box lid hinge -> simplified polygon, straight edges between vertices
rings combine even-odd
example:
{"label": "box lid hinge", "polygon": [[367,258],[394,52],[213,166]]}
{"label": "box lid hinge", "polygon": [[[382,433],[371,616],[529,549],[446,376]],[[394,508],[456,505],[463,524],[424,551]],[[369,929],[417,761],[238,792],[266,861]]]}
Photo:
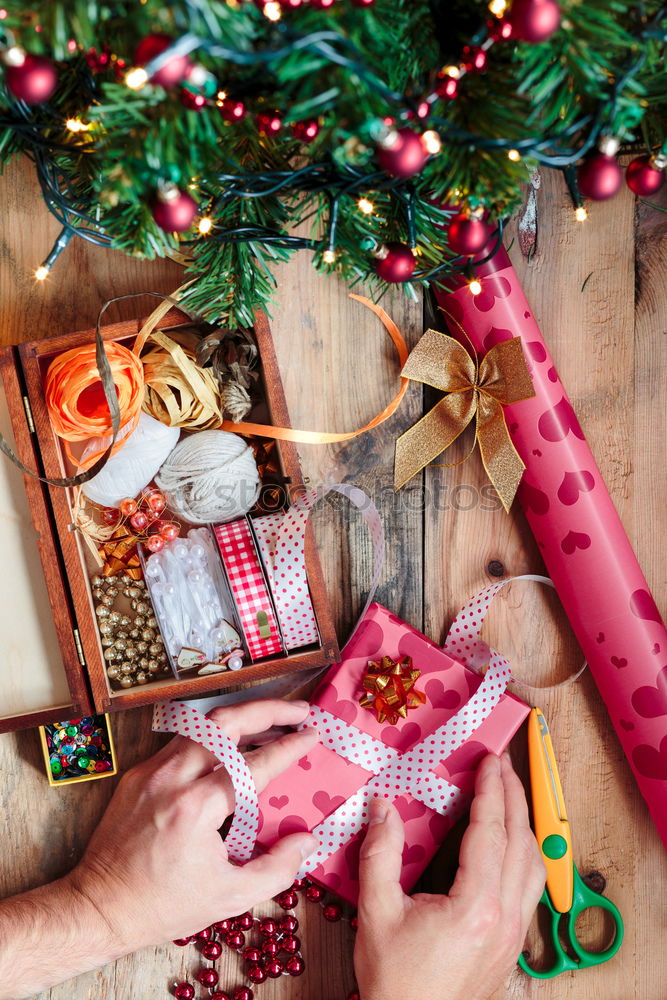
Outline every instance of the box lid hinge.
{"label": "box lid hinge", "polygon": [[24,395],[22,398],[27,421],[30,433],[35,433],[35,426],[31,407],[29,399],[27,395]]}
{"label": "box lid hinge", "polygon": [[86,662],[80,637],[79,632],[77,628],[73,628],[73,636],[77,653],[78,658],[81,666],[86,666]]}

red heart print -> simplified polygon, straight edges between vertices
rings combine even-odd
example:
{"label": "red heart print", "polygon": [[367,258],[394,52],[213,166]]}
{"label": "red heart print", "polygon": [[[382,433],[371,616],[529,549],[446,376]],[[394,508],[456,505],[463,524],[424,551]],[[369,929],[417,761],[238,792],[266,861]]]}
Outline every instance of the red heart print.
{"label": "red heart print", "polygon": [[662,619],[654,600],[651,594],[646,589],[640,589],[633,592],[630,598],[630,607],[633,614],[637,617],[643,620],[651,620],[662,624]]}
{"label": "red heart print", "polygon": [[656,718],[667,714],[667,666],[664,666],[658,674],[656,687],[650,686],[643,686],[635,690],[631,699],[633,707],[638,714],[644,718]]}
{"label": "red heart print", "polygon": [[346,802],[345,796],[330,796],[326,791],[320,790],[313,795],[312,800],[313,804],[325,817],[328,816]]}
{"label": "red heart print", "polygon": [[584,440],[584,435],[572,406],[568,399],[564,395],[559,402],[554,405],[552,409],[545,411],[540,417],[538,423],[538,429],[541,436],[547,441],[554,442],[564,439],[570,432],[579,439]]}
{"label": "red heart print", "polygon": [[472,299],[472,303],[476,309],[482,312],[487,312],[492,309],[496,298],[505,298],[509,296],[511,291],[511,287],[510,283],[507,279],[496,274],[485,275],[483,283],[483,291]]}
{"label": "red heart print", "polygon": [[620,722],[621,727],[626,731],[631,731],[635,728],[634,723],[623,719],[621,719]]}
{"label": "red heart print", "polygon": [[587,470],[572,472],[565,472],[562,482],[558,489],[557,494],[560,501],[565,505],[569,506],[573,505],[578,501],[580,493],[589,492],[593,489],[595,482],[592,473]]}
{"label": "red heart print", "polygon": [[341,699],[327,705],[327,709],[335,716],[348,723],[352,723],[356,718],[360,710],[359,706],[353,702],[345,699]]}
{"label": "red heart print", "polygon": [[544,362],[547,358],[547,353],[543,344],[538,341],[531,342],[525,342],[523,346],[525,347],[527,353],[531,359],[539,363]]}
{"label": "red heart print", "polygon": [[600,643],[604,642],[605,638],[605,634],[603,632],[599,632],[596,638],[596,642]]}
{"label": "red heart print", "polygon": [[379,623],[366,617],[360,624],[354,635],[351,645],[350,654],[355,656],[373,658],[382,648],[384,636],[383,629]]}
{"label": "red heart print", "polygon": [[298,766],[304,770],[309,770],[312,768],[312,764],[306,755],[298,761]]}
{"label": "red heart print", "polygon": [[420,844],[409,845],[405,844],[402,855],[402,862],[404,866],[421,862],[425,856],[425,848]]}
{"label": "red heart print", "polygon": [[271,796],[269,799],[269,805],[275,809],[280,810],[288,804],[289,800],[289,796],[285,795],[279,796]]}
{"label": "red heart print", "polygon": [[408,802],[404,799],[399,800],[398,808],[403,821],[407,822],[413,819],[421,818],[426,812],[427,806],[419,800],[411,798]]}
{"label": "red heart print", "polygon": [[619,658],[615,656],[611,656],[611,663],[615,668],[620,669],[626,667],[628,662],[626,658]]}
{"label": "red heart print", "polygon": [[453,823],[450,818],[435,812],[430,816],[428,825],[431,836],[440,843]]}
{"label": "red heart print", "polygon": [[536,457],[540,457],[543,455],[542,454],[541,450],[537,449],[533,449],[532,452]]}
{"label": "red heart print", "polygon": [[381,738],[385,745],[397,749],[406,750],[413,746],[422,736],[422,731],[420,726],[413,722],[407,722],[404,726],[386,726],[381,732]]}
{"label": "red heart print", "polygon": [[487,748],[479,741],[469,740],[447,758],[446,762],[451,781],[455,784],[461,784],[461,776],[475,770],[481,761],[488,753]]}
{"label": "red heart print", "polygon": [[497,344],[505,341],[513,339],[513,335],[511,331],[507,329],[497,328],[492,326],[489,332],[484,339],[484,346],[486,351],[488,351]]}
{"label": "red heart print", "polygon": [[562,551],[566,554],[571,555],[578,549],[585,550],[589,548],[591,544],[591,538],[585,533],[569,531],[567,535],[562,539],[561,544]]}
{"label": "red heart print", "polygon": [[293,833],[298,832],[308,831],[308,825],[306,821],[302,816],[290,815],[281,821],[278,828],[278,837],[282,838]]}
{"label": "red heart print", "polygon": [[411,656],[413,662],[413,666],[418,669],[423,669],[423,665],[419,661],[420,657],[423,657],[425,652],[425,642],[423,636],[412,630],[404,631],[399,640],[397,651],[397,657]]}
{"label": "red heart print", "polygon": [[543,515],[548,512],[550,505],[549,497],[541,490],[531,484],[524,478],[521,483],[519,489],[519,497],[522,505],[538,515]]}
{"label": "red heart print", "polygon": [[635,747],[632,753],[632,759],[637,771],[644,776],[658,780],[667,780],[667,735],[662,740],[659,749],[646,744]]}
{"label": "red heart print", "polygon": [[655,643],[652,649],[653,656],[654,655],[656,655],[660,653],[660,645],[657,643]]}

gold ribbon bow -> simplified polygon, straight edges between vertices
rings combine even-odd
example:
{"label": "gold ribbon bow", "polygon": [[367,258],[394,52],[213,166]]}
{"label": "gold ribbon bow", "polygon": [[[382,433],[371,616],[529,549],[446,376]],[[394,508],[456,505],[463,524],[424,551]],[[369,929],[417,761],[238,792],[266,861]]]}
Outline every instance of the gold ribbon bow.
{"label": "gold ribbon bow", "polygon": [[417,707],[426,701],[426,696],[414,686],[422,671],[412,668],[412,659],[408,655],[397,661],[385,656],[379,661],[369,661],[367,671],[362,681],[362,685],[366,693],[360,699],[361,706],[376,712],[377,721],[382,724],[387,718],[391,725],[395,725],[399,717],[405,718],[409,709]]}
{"label": "gold ribbon bow", "polygon": [[401,375],[434,387],[448,394],[421,419],[397,439],[395,452],[394,485],[397,490],[454,442],[472,420],[476,418],[475,444],[478,442],[484,467],[506,510],[510,509],[525,467],[512,442],[505,421],[503,406],[535,396],[519,337],[495,344],[478,363],[456,339],[429,328],[410,354]]}

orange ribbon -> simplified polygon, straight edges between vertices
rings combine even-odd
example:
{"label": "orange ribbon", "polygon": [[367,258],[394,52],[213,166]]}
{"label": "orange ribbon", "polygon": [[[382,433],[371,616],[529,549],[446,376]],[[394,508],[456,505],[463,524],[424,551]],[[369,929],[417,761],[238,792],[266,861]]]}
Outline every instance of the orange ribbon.
{"label": "orange ribbon", "polygon": [[133,579],[137,580],[142,578],[142,574],[137,547],[140,538],[124,525],[119,525],[113,533],[109,540],[101,545],[98,552],[103,564],[102,575],[106,577],[120,574],[129,576]]}
{"label": "orange ribbon", "polygon": [[367,671],[362,681],[365,693],[359,701],[362,707],[375,711],[378,723],[383,723],[387,718],[391,725],[396,724],[399,717],[406,718],[409,708],[415,708],[425,703],[427,697],[414,686],[422,671],[413,668],[411,657],[406,656],[396,662],[388,656],[384,656],[380,661],[369,661]]}

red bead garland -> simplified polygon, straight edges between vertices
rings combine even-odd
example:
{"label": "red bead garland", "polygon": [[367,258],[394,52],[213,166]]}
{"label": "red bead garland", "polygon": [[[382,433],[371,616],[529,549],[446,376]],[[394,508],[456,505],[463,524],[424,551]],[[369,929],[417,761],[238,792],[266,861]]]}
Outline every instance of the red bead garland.
{"label": "red bead garland", "polygon": [[[198,971],[195,978],[207,992],[205,1000],[255,1000],[254,988],[271,979],[277,979],[283,975],[297,977],[304,974],[306,966],[301,950],[301,941],[295,934],[299,927],[299,921],[293,913],[286,913],[279,917],[254,918],[251,912],[245,912],[235,917],[217,921],[193,935],[176,939],[173,943],[182,947],[189,943],[199,944],[202,957],[214,963],[220,958],[224,944],[242,955],[247,983],[235,987],[229,992],[218,988],[219,972],[213,967],[204,967]],[[339,903],[326,901],[326,890],[307,879],[300,879],[274,899],[282,907],[289,900],[295,907],[299,901],[298,890],[303,890],[307,899],[320,905],[324,919],[330,922],[338,922],[344,918],[343,910]],[[178,1000],[195,1000],[195,988],[190,982],[180,982],[173,985],[173,996]],[[259,935],[258,943],[245,945],[246,935],[254,932]],[[352,990],[345,1000],[360,1000],[358,990]],[[349,920],[351,927],[356,931],[358,922],[355,914]]]}

